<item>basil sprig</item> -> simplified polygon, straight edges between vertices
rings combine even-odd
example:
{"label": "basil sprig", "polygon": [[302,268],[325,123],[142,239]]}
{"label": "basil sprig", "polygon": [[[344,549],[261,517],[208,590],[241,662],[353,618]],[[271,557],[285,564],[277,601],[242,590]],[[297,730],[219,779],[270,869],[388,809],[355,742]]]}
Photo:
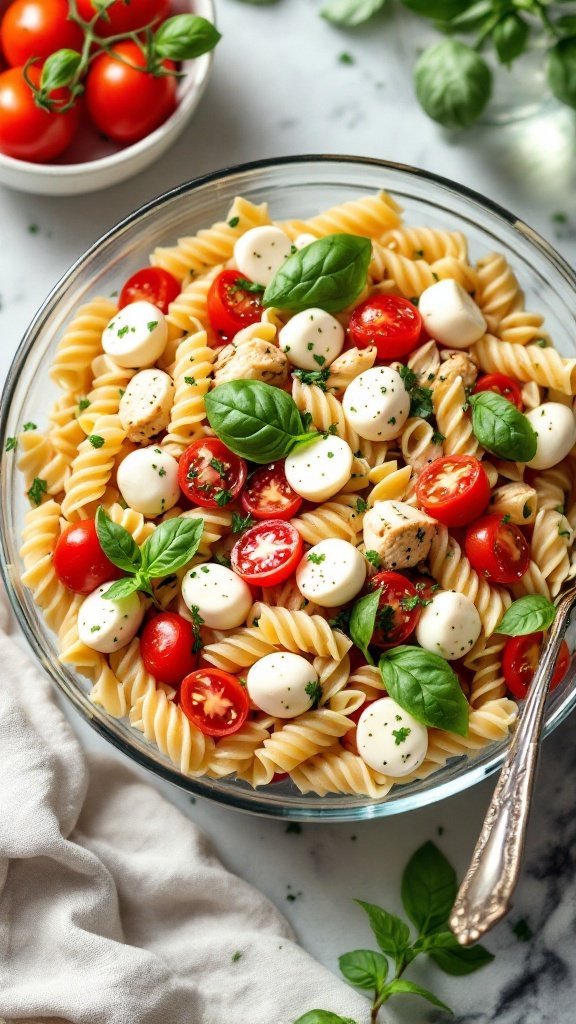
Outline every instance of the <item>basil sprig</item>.
{"label": "basil sprig", "polygon": [[138,546],[131,535],[125,528],[111,520],[101,505],[96,513],[96,531],[102,549],[111,562],[130,575],[113,583],[102,597],[111,600],[118,600],[140,590],[153,596],[151,580],[169,575],[188,563],[197,551],[205,524],[202,518],[175,517],[160,524],[142,546]]}
{"label": "basil sprig", "polygon": [[374,631],[377,613],[382,592],[380,588],[363,597],[353,605],[349,623],[350,636],[354,643],[363,653],[368,663],[374,666],[374,661],[369,650],[369,645]]}
{"label": "basil sprig", "polygon": [[321,436],[318,432],[306,432],[300,413],[291,396],[276,387],[259,381],[242,379],[218,385],[205,398],[207,418],[212,428],[223,443],[233,452],[241,457],[260,464],[271,462],[285,457],[296,449],[308,444]]}
{"label": "basil sprig", "polygon": [[505,613],[500,623],[496,628],[496,632],[512,636],[521,636],[536,632],[547,630],[551,625],[556,617],[557,609],[553,603],[541,595],[527,595],[513,602]]}
{"label": "basil sprig", "polygon": [[500,395],[490,391],[485,391],[470,396],[469,402],[472,408],[472,426],[474,434],[483,447],[500,458],[527,463],[535,456],[537,447],[537,436],[528,419],[517,409],[515,405]]}
{"label": "basil sprig", "polygon": [[437,728],[465,736],[468,731],[468,704],[462,692],[458,678],[445,659],[435,654],[413,646],[399,646],[382,654],[379,663],[380,672],[387,691],[392,698],[418,721],[429,727]]}
{"label": "basil sprig", "polygon": [[297,251],[285,260],[266,289],[262,301],[265,307],[271,306],[296,312],[316,306],[330,312],[341,311],[357,299],[365,285],[372,251],[370,239],[348,234],[340,233],[326,236]]}

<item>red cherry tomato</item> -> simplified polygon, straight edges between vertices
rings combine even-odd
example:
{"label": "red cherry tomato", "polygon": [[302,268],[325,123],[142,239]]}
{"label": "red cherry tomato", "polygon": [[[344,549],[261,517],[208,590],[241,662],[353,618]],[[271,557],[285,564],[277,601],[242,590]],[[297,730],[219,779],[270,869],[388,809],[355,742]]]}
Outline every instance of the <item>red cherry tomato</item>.
{"label": "red cherry tomato", "polygon": [[171,612],[163,612],[154,616],[146,623],[140,639],[141,656],[146,670],[158,680],[175,687],[179,686],[184,677],[195,670],[197,658],[195,651],[196,640],[191,623],[178,614]]}
{"label": "red cherry tomato", "polygon": [[147,301],[158,307],[165,315],[170,305],[181,292],[181,285],[169,272],[159,267],[147,267],[138,271],[127,280],[121,290],[118,304],[120,308],[137,301]]}
{"label": "red cherry tomato", "polygon": [[[9,68],[0,74],[0,152],[17,159],[40,163],[49,162],[59,156],[70,144],[78,125],[79,113],[76,106],[63,113],[41,109],[35,104],[32,91],[23,77],[23,68]],[[36,87],[40,85],[41,71],[37,66],[29,66],[27,74]],[[62,105],[68,100],[68,92],[62,88],[50,93],[50,97]]]}
{"label": "red cherry tomato", "polygon": [[231,339],[241,329],[260,320],[263,310],[260,291],[251,291],[244,285],[252,283],[234,270],[224,270],[215,278],[210,287],[207,298],[208,316],[213,330],[225,339]]}
{"label": "red cherry tomato", "polygon": [[416,492],[418,502],[425,511],[445,525],[450,526],[466,526],[483,513],[489,503],[490,495],[490,484],[486,473],[479,460],[470,455],[452,455],[438,458],[422,471],[417,481]]}
{"label": "red cherry tomato", "polygon": [[235,498],[245,484],[247,473],[247,466],[245,461],[233,453],[218,438],[211,437],[195,441],[184,451],[179,462],[179,485],[184,495],[192,502],[203,507],[210,508],[223,507]]}
{"label": "red cherry tomato", "polygon": [[266,587],[273,586],[286,580],[295,570],[302,557],[303,551],[303,542],[297,530],[288,522],[277,520],[266,520],[247,530],[236,542],[231,553],[231,568],[248,583]]}
{"label": "red cherry tomato", "polygon": [[402,574],[391,571],[383,571],[373,576],[369,583],[369,591],[381,590],[381,594],[371,644],[377,647],[386,648],[400,644],[412,633],[417,626],[421,611],[419,594],[414,585]]}
{"label": "red cherry tomato", "polygon": [[[89,114],[96,127],[107,137],[119,143],[133,143],[147,136],[170,116],[176,107],[176,80],[172,75],[156,76],[143,70],[146,65],[146,58],[138,46],[130,41],[115,43],[110,52],[98,55],[91,66],[86,81],[86,101]],[[162,68],[173,70],[175,66],[172,61],[162,61]],[[123,59],[115,59],[114,53]]]}
{"label": "red cherry tomato", "polygon": [[376,345],[379,359],[385,360],[398,359],[410,353],[418,344],[422,327],[422,318],[416,306],[407,299],[393,295],[374,295],[358,305],[352,312],[348,329],[349,336],[355,346],[361,348]]}
{"label": "red cherry tomato", "polygon": [[486,515],[468,528],[464,541],[465,552],[473,568],[481,575],[491,582],[501,584],[511,584],[517,582],[527,570],[530,562],[530,549],[526,539],[518,526],[504,521],[502,517],[497,515]]}
{"label": "red cherry tomato", "polygon": [[290,486],[285,475],[283,462],[271,464],[258,470],[248,479],[240,498],[243,509],[257,519],[289,519],[296,514],[302,503],[302,499]]}
{"label": "red cherry tomato", "polygon": [[180,706],[190,721],[204,734],[215,737],[227,736],[236,732],[242,727],[248,715],[249,709],[249,699],[246,689],[241,685],[236,677],[225,671],[213,668],[195,670],[183,679],[180,690]]}
{"label": "red cherry tomato", "polygon": [[109,560],[102,549],[96,532],[95,521],[90,519],[67,526],[58,539],[54,552],[53,561],[55,573],[62,584],[77,593],[88,594],[107,581],[117,579],[123,575],[121,570]]}
{"label": "red cherry tomato", "polygon": [[66,48],[81,51],[84,37],[81,27],[69,19],[69,6],[67,0],[14,0],[4,14],[0,28],[0,42],[3,54],[8,64],[15,67],[25,65],[31,58],[37,58],[42,61],[59,49]]}
{"label": "red cherry tomato", "polygon": [[483,375],[476,383],[473,390],[474,394],[485,391],[491,391],[503,397],[511,402],[522,412],[523,404],[520,386],[518,382],[506,375],[499,373]]}
{"label": "red cherry tomato", "polygon": [[[511,637],[507,640],[504,650],[502,664],[505,681],[509,690],[516,698],[521,700],[525,698],[531,681],[539,661],[543,636],[543,632],[536,632],[528,635]],[[570,664],[570,651],[564,640],[561,645],[552,680],[550,686],[550,690],[554,689],[564,677]]]}
{"label": "red cherry tomato", "polygon": [[[117,0],[106,9],[106,15],[99,18],[96,24],[96,31],[98,35],[105,37],[127,33],[141,28],[151,23],[155,23],[167,17],[170,7],[170,0]],[[78,13],[86,21],[91,21],[97,11],[94,0],[77,0]]]}

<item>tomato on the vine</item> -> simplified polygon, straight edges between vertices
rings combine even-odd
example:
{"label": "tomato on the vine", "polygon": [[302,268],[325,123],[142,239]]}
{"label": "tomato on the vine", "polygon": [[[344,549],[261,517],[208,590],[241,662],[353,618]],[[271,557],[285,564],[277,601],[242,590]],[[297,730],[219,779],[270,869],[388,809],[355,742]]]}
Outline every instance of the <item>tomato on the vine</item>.
{"label": "tomato on the vine", "polygon": [[[56,158],[69,146],[78,125],[79,112],[76,106],[60,114],[57,108],[52,111],[45,110],[36,105],[32,91],[23,76],[23,68],[15,67],[0,73],[0,152],[14,158],[34,162],[48,162]],[[68,101],[68,92],[64,89],[57,89],[50,94],[50,99],[61,105]],[[29,79],[36,87],[40,87],[41,71],[37,66],[30,66],[27,72]]]}
{"label": "tomato on the vine", "polygon": [[473,389],[473,393],[476,394],[486,391],[491,391],[506,399],[512,403],[522,412],[524,406],[521,394],[521,388],[518,382],[512,378],[504,374],[498,373],[492,373],[480,377]]}
{"label": "tomato on the vine", "polygon": [[[506,641],[502,661],[502,668],[506,684],[510,692],[518,699],[522,699],[526,697],[529,686],[540,658],[543,635],[542,631],[526,635],[511,637]],[[564,640],[561,645],[553,676],[550,685],[551,691],[563,680],[570,663],[570,651]]]}
{"label": "tomato on the vine", "polygon": [[[170,7],[170,0],[116,0],[106,10],[105,14],[97,20],[95,30],[97,34],[103,37],[128,33],[142,28],[152,23],[156,24],[168,16]],[[86,21],[91,21],[99,8],[93,0],[77,0],[77,7],[80,17]]]}
{"label": "tomato on the vine", "polygon": [[84,37],[80,26],[69,19],[70,10],[67,0],[16,0],[7,7],[0,26],[0,43],[3,54],[8,64],[14,67],[23,66],[29,60],[35,58],[42,62],[54,52],[63,48],[81,51]]}
{"label": "tomato on the vine", "polygon": [[161,310],[165,315],[168,311],[169,306],[180,293],[182,287],[175,277],[163,268],[151,266],[137,271],[125,282],[121,290],[118,303],[119,309],[137,301],[148,301]]}
{"label": "tomato on the vine", "polygon": [[242,727],[248,715],[249,709],[249,698],[246,690],[234,675],[216,668],[201,668],[184,677],[180,688],[179,703],[185,715],[205,735],[220,737],[235,733]]}
{"label": "tomato on the vine", "polygon": [[[170,116],[176,105],[176,80],[173,75],[155,75],[145,71],[146,57],[138,45],[130,40],[114,44],[109,53],[102,53],[97,56],[90,69],[86,81],[86,101],[89,114],[97,128],[107,137],[119,143],[133,143],[147,136]],[[163,70],[174,70],[176,65],[171,61],[162,61]]]}
{"label": "tomato on the vine", "polygon": [[517,582],[527,571],[530,561],[530,550],[527,540],[518,526],[505,520],[502,516],[493,514],[484,516],[468,527],[465,538],[465,553],[475,571],[490,581],[495,583],[508,585]]}
{"label": "tomato on the vine", "polygon": [[230,503],[238,494],[246,481],[247,471],[246,462],[227,448],[218,438],[208,437],[194,442],[184,451],[179,461],[178,481],[183,494],[192,502],[203,507],[210,508],[222,507]]}
{"label": "tomato on the vine", "polygon": [[490,501],[490,484],[486,473],[479,460],[469,455],[451,455],[437,458],[421,472],[416,485],[417,502],[430,515],[445,525],[454,527],[467,525],[483,513]]}
{"label": "tomato on the vine", "polygon": [[295,570],[302,557],[303,551],[303,541],[298,532],[291,523],[280,520],[266,520],[247,530],[236,542],[231,553],[231,567],[247,583],[266,587],[273,586],[286,580]]}
{"label": "tomato on the vine", "polygon": [[147,671],[160,681],[175,687],[179,686],[185,676],[194,671],[197,662],[195,633],[191,622],[174,612],[161,612],[147,622],[140,638],[140,647],[142,660]]}
{"label": "tomato on the vine", "polygon": [[419,342],[422,326],[422,318],[416,306],[407,299],[400,296],[383,294],[372,296],[361,303],[353,310],[348,327],[348,335],[354,346],[361,348],[376,345],[378,358],[384,360],[399,359],[411,352]]}
{"label": "tomato on the vine", "polygon": [[277,462],[261,468],[250,476],[242,492],[240,500],[244,510],[257,519],[289,519],[296,514],[302,503],[302,499],[290,486],[285,475],[283,462]]}
{"label": "tomato on the vine", "polygon": [[81,594],[89,594],[104,583],[121,577],[123,572],[107,558],[100,544],[97,534],[94,520],[88,519],[67,526],[58,538],[53,557],[54,570],[60,582],[74,592]]}
{"label": "tomato on the vine", "polygon": [[369,583],[369,591],[380,590],[380,598],[375,621],[375,627],[370,643],[377,647],[385,648],[401,644],[410,636],[417,626],[420,617],[422,599],[413,583],[401,574],[391,571],[382,571],[373,576]]}
{"label": "tomato on the vine", "polygon": [[261,299],[262,289],[231,268],[223,271],[215,278],[210,287],[207,298],[207,308],[209,320],[213,330],[226,340],[233,338],[239,330],[260,320],[263,310]]}

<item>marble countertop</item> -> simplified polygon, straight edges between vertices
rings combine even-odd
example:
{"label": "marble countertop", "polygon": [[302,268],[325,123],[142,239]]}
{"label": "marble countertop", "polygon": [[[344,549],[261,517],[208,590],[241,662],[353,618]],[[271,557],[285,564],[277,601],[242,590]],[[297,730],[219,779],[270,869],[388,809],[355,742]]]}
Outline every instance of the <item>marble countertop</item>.
{"label": "marble countertop", "polygon": [[[320,0],[282,0],[268,7],[217,0],[219,26],[223,34],[207,93],[187,133],[161,162],[131,181],[101,193],[67,199],[34,197],[0,188],[0,375],[3,379],[24,328],[51,286],[82,251],[119,218],[165,189],[218,167],[269,156],[310,152],[349,153],[414,164],[462,182],[508,207],[551,240],[568,259],[576,257],[575,133],[573,115],[564,108],[510,127],[481,127],[450,136],[426,119],[416,104],[392,24],[387,18],[352,33],[342,33],[319,18]],[[463,875],[493,787],[492,780],[446,801],[400,817],[342,825],[304,825],[295,832],[284,823],[247,817],[182,793],[149,777],[151,783],[207,831],[223,860],[232,870],[261,887],[290,919],[303,945],[333,970],[344,950],[369,946],[372,939],[362,912],[350,902],[356,896],[399,911],[399,882],[402,869],[414,849],[429,837],[437,842]],[[576,767],[576,726],[572,718],[544,744],[524,873],[510,918],[496,929],[486,944],[497,954],[494,964],[465,980],[448,978],[432,967],[415,968],[413,976],[454,1007],[459,1024],[567,1024],[574,1019],[576,913],[574,779]],[[436,1019],[437,1012],[413,998],[392,1002],[386,1020],[415,1024]],[[105,744],[71,710],[65,709],[86,747],[102,750]],[[350,53],[352,64],[338,59],[343,52]]]}

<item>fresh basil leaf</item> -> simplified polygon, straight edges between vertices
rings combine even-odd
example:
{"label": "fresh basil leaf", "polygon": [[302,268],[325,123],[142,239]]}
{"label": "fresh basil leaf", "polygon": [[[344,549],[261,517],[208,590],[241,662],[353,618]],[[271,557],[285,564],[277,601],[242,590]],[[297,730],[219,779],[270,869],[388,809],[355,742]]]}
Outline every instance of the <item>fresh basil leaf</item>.
{"label": "fresh basil leaf", "polygon": [[340,311],[352,303],[360,294],[365,285],[372,251],[370,239],[343,233],[326,236],[313,242],[286,259],[266,289],[262,301],[264,306],[272,306],[297,312],[312,307],[318,307],[330,312]]}
{"label": "fresh basil leaf", "polygon": [[305,433],[300,413],[294,401],[286,392],[263,382],[250,380],[237,380],[218,385],[205,398],[207,417],[211,427],[227,447],[239,456],[261,464],[272,462],[285,457],[295,448],[312,441],[320,436],[317,432]]}
{"label": "fresh basil leaf", "polygon": [[541,595],[526,595],[513,602],[506,611],[500,623],[496,628],[496,632],[512,636],[527,635],[534,632],[543,631],[548,629],[556,617],[557,609],[553,603]]}
{"label": "fresh basil leaf", "polygon": [[401,890],[402,903],[408,917],[418,929],[420,935],[424,935],[445,924],[448,919],[458,888],[455,871],[435,844],[429,841],[416,850],[405,868],[402,879]]}
{"label": "fresh basil leaf", "polygon": [[64,48],[52,53],[43,64],[40,84],[42,89],[48,92],[67,85],[73,80],[81,62],[81,54],[71,49]]}
{"label": "fresh basil leaf", "polygon": [[357,601],[352,608],[349,624],[350,636],[354,643],[363,653],[369,664],[374,665],[374,661],[369,650],[369,645],[374,631],[377,612],[382,591],[378,589]]}
{"label": "fresh basil leaf", "polygon": [[339,959],[340,971],[349,982],[358,988],[374,990],[378,993],[382,988],[388,975],[388,962],[382,954],[372,950],[356,950],[342,955]]}
{"label": "fresh basil leaf", "polygon": [[354,27],[367,21],[382,9],[387,0],[333,0],[320,11],[321,16],[333,24],[346,27]]}
{"label": "fresh basil leaf", "polygon": [[[356,1024],[356,1022],[350,1018],[344,1018],[334,1013],[324,1010],[316,1009],[308,1012],[296,1020],[293,1024]],[[248,1],[253,3],[253,0]]]}
{"label": "fresh basil leaf", "polygon": [[386,985],[382,993],[388,996],[394,994],[411,994],[418,995],[434,1005],[450,1013],[454,1012],[451,1009],[430,991],[415,983],[402,978],[398,978]]}
{"label": "fresh basil leaf", "polygon": [[104,599],[117,601],[130,595],[141,588],[141,581],[138,575],[119,580],[113,583],[107,591],[102,596]]}
{"label": "fresh basil leaf", "polygon": [[417,952],[427,953],[440,969],[449,975],[462,976],[475,972],[494,960],[494,955],[481,945],[475,945],[468,947],[461,946],[451,932],[446,931],[427,936],[416,943]]}
{"label": "fresh basil leaf", "polygon": [[462,692],[458,678],[447,662],[440,656],[414,646],[399,646],[382,654],[379,663],[379,669],[387,691],[392,698],[418,721],[428,726],[466,736],[468,731],[468,704]]}
{"label": "fresh basil leaf", "polygon": [[516,13],[509,13],[497,23],[492,33],[492,37],[498,58],[501,63],[509,65],[524,52],[527,46],[530,34],[530,25]]}
{"label": "fresh basil leaf", "polygon": [[99,542],[102,549],[111,562],[126,572],[135,573],[139,570],[142,561],[140,549],[129,532],[119,524],[113,522],[104,510],[103,506],[99,506],[96,515],[95,523]]}
{"label": "fresh basil leaf", "polygon": [[427,115],[449,129],[469,127],[480,116],[490,99],[492,84],[492,76],[488,65],[475,50],[456,40],[448,39],[424,51],[414,67],[414,81],[417,98]]}
{"label": "fresh basil leaf", "polygon": [[368,914],[371,927],[379,946],[383,953],[393,958],[399,963],[410,944],[410,932],[408,927],[402,919],[388,912],[376,905],[360,900],[355,900]]}
{"label": "fresh basil leaf", "polygon": [[159,524],[142,546],[142,571],[148,578],[159,578],[174,572],[188,563],[197,551],[204,528],[204,520],[200,518],[179,516]]}
{"label": "fresh basil leaf", "polygon": [[472,6],[473,0],[402,0],[404,6],[414,13],[432,20],[441,21],[450,21],[459,15],[468,7]]}
{"label": "fresh basil leaf", "polygon": [[153,50],[156,57],[171,59],[176,61],[194,59],[213,49],[222,36],[211,22],[200,16],[188,14],[181,14],[172,17],[163,22],[156,32],[153,38]]}
{"label": "fresh basil leaf", "polygon": [[558,100],[576,109],[576,36],[559,40],[549,51],[547,72],[550,88]]}
{"label": "fresh basil leaf", "polygon": [[472,408],[472,426],[474,434],[482,446],[492,453],[503,459],[529,463],[536,453],[537,443],[537,435],[526,416],[519,411],[514,404],[495,392],[485,391],[470,396],[469,401]]}

